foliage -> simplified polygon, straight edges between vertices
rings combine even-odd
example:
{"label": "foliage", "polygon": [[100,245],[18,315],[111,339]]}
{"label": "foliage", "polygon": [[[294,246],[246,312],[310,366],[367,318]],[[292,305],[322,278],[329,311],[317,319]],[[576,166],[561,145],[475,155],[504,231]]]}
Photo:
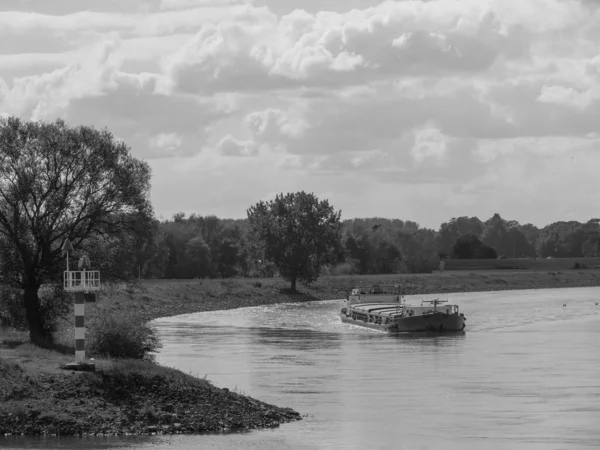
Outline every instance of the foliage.
{"label": "foliage", "polygon": [[450,250],[450,254],[451,258],[462,259],[497,259],[497,252],[491,247],[481,242],[475,235],[468,234],[458,238]]}
{"label": "foliage", "polygon": [[[496,215],[484,222],[476,217],[458,217],[442,224],[439,231],[422,228],[415,222],[375,217],[346,220],[342,222],[341,243],[344,259],[322,269],[329,274],[377,274],[407,272],[428,272],[439,265],[439,255],[449,256],[450,248],[462,234],[472,234],[485,243],[494,243],[496,253],[506,257],[530,258],[539,256],[538,247],[545,256],[591,257],[600,254],[600,245],[598,221],[594,219],[584,224],[576,222],[566,226],[562,233],[548,233],[551,229],[561,228],[560,222],[541,229],[531,224],[523,225]],[[250,227],[248,219],[219,219],[213,216],[204,217],[193,215],[187,217],[182,212],[170,220],[156,222],[155,241],[153,246],[157,251],[142,272],[142,277],[161,278],[271,277],[277,274],[276,266],[267,259],[264,244]],[[204,241],[202,252],[191,253],[190,248]],[[431,242],[433,236],[436,252],[432,252]],[[446,247],[445,242],[451,238],[451,243]]]}
{"label": "foliage", "polygon": [[408,235],[405,235],[402,244],[403,259],[408,273],[430,273],[439,263],[438,253],[435,238],[435,233],[431,230],[422,229]]}
{"label": "foliage", "polygon": [[105,357],[120,358],[143,359],[152,360],[155,356],[151,354],[159,350],[162,346],[154,328],[139,318],[133,315],[115,311],[102,311],[87,324],[88,333],[86,339],[87,348],[90,354]]}
{"label": "foliage", "polygon": [[[43,320],[45,331],[49,333],[56,331],[59,319],[64,317],[70,312],[70,308],[72,303],[70,299],[64,292],[61,285],[43,285],[38,292],[40,303],[40,314]],[[22,290],[6,285],[0,285],[0,318],[8,325],[18,330],[26,330],[28,325]]]}
{"label": "foliage", "polygon": [[458,238],[464,235],[471,234],[479,238],[480,238],[484,228],[483,223],[478,217],[470,217],[462,216],[464,217],[453,218],[448,221],[441,224],[436,240],[437,246],[440,253],[447,254]]}
{"label": "foliage", "polygon": [[537,254],[542,257],[569,257],[594,256],[598,250],[598,237],[600,229],[598,219],[593,219],[584,224],[575,221],[565,222],[556,222],[545,227],[540,231],[537,243]]}
{"label": "foliage", "polygon": [[[65,264],[60,251],[64,240],[70,239],[76,251],[86,247],[104,249],[104,244],[111,242],[113,248],[123,248],[123,240],[115,244],[114,240],[130,231],[135,232],[136,225],[150,219],[152,212],[148,194],[150,186],[150,170],[147,164],[132,157],[126,145],[115,140],[110,133],[83,126],[71,128],[62,121],[51,123],[21,121],[17,118],[2,118],[0,122],[0,246],[2,253],[0,271],[5,283],[23,288],[23,299],[30,336],[33,342],[44,345],[52,340],[50,329],[45,322],[46,317],[38,292],[41,285],[58,281]],[[108,252],[108,260],[115,261],[115,254]]]}
{"label": "foliage", "polygon": [[483,231],[480,238],[483,243],[495,249],[498,254],[514,257],[532,257],[536,255],[534,245],[530,242],[522,231],[521,225],[515,221],[506,221],[497,213],[484,223]]}
{"label": "foliage", "polygon": [[20,291],[8,285],[0,284],[0,323],[7,325],[19,330],[24,330],[27,326],[26,314]]}
{"label": "foliage", "polygon": [[264,245],[266,259],[274,263],[282,277],[291,283],[290,290],[296,292],[296,281],[311,283],[319,277],[321,269],[324,265],[333,264],[339,261],[341,254],[341,224],[340,220],[341,212],[336,212],[327,200],[320,201],[313,193],[297,192],[298,193],[279,194],[274,200],[267,202],[262,201],[249,208],[247,212],[250,226]]}

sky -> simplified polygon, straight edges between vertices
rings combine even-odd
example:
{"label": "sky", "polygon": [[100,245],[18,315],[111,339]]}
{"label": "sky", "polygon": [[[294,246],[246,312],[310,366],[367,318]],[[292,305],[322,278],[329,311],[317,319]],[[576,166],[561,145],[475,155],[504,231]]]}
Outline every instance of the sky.
{"label": "sky", "polygon": [[0,115],[47,121],[63,118],[70,124],[106,128],[130,146],[132,154],[152,166],[152,200],[157,218],[167,219],[180,212],[240,219],[257,201],[273,199],[276,194],[305,190],[327,200],[347,218],[382,217],[411,220],[434,230],[452,217],[476,216],[485,221],[496,212],[506,219],[543,226],[559,220],[587,221],[600,213],[600,1],[585,0],[173,0],[1,0],[0,5]]}

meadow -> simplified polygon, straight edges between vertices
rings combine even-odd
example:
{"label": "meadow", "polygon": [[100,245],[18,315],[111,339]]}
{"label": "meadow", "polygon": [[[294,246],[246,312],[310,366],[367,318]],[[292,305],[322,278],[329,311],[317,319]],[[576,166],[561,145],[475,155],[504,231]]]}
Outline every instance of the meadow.
{"label": "meadow", "polygon": [[579,268],[584,269],[600,269],[600,257],[592,257],[588,258],[581,257],[577,258],[516,258],[494,259],[460,259],[448,260],[446,263],[446,270],[522,270],[549,271],[566,270]]}

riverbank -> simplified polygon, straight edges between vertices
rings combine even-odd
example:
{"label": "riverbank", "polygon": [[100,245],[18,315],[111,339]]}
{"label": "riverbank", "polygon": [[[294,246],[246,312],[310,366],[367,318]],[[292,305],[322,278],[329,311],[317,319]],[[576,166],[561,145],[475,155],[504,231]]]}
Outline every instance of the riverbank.
{"label": "riverbank", "polygon": [[118,361],[96,360],[96,372],[75,372],[58,369],[73,357],[36,347],[28,343],[20,344],[5,339],[0,341],[0,435],[54,435],[58,436],[85,435],[99,436],[110,435],[195,434],[237,431],[276,426],[302,418],[296,411],[271,405],[226,389],[215,388],[209,381],[149,362],[132,360]]}
{"label": "riverbank", "polygon": [[259,279],[185,280],[144,280],[138,283],[110,287],[100,294],[98,303],[93,308],[97,310],[107,309],[127,313],[133,313],[146,320],[183,314],[282,303],[337,299],[342,299],[356,284],[398,284],[406,295],[444,294],[466,292],[510,290],[600,286],[600,269],[577,270],[571,269],[557,271],[537,270],[498,270],[461,270],[419,274],[374,275],[322,277],[310,286],[300,285],[298,294],[289,292],[289,284],[279,278]]}

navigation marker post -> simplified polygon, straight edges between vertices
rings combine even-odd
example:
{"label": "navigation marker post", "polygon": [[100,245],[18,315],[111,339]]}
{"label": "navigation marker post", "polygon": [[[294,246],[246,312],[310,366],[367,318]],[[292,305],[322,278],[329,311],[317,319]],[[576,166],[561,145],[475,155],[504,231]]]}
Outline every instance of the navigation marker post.
{"label": "navigation marker post", "polygon": [[73,292],[74,296],[75,330],[75,363],[66,364],[65,368],[73,370],[95,370],[95,365],[86,361],[85,352],[85,301],[87,297],[95,297],[95,293],[100,289],[100,275],[99,271],[88,270],[91,268],[90,259],[85,255],[80,258],[77,271],[71,271],[69,267],[69,252],[73,251],[73,247],[68,238],[62,246],[63,253],[66,253],[67,269],[64,273],[63,287],[66,292]]}

